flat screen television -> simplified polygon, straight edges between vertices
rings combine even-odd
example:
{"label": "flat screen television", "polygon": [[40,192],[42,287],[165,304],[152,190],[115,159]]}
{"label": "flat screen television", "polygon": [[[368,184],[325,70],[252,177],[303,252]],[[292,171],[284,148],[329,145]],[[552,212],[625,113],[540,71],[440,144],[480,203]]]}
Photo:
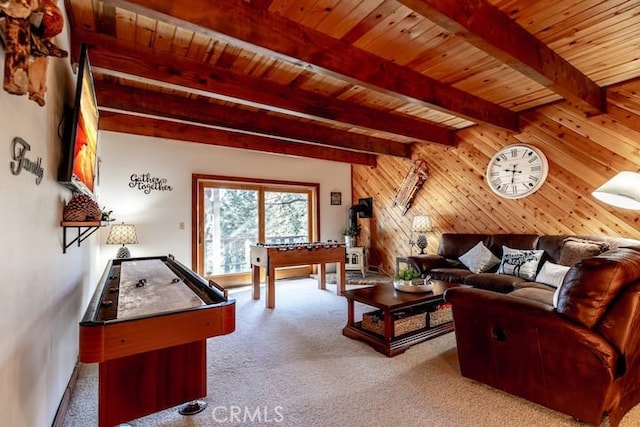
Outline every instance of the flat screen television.
{"label": "flat screen television", "polygon": [[87,46],[82,44],[77,76],[76,88],[73,106],[65,111],[63,141],[63,155],[59,170],[58,181],[73,192],[83,193],[93,197],[96,179],[97,165],[98,122],[99,116],[92,71],[89,60]]}

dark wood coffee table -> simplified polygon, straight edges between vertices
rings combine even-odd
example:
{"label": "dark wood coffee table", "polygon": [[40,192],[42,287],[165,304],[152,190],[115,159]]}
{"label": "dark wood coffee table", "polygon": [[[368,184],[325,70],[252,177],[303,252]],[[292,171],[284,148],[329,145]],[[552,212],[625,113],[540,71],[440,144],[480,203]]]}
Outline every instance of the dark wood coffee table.
{"label": "dark wood coffee table", "polygon": [[[433,312],[436,308],[444,303],[443,295],[446,289],[464,285],[440,281],[433,281],[435,289],[431,292],[416,293],[397,291],[391,283],[381,283],[371,287],[349,290],[344,293],[348,303],[348,313],[347,324],[343,329],[343,335],[366,342],[378,351],[390,357],[400,354],[412,345],[444,334],[453,331],[453,320],[431,327],[426,321],[426,326],[399,336],[394,336],[394,323],[399,312],[408,311],[413,315],[421,313]],[[379,309],[383,312],[384,324],[384,335],[373,332],[362,327],[362,321],[356,322],[354,318],[355,314],[354,304],[356,301]]]}

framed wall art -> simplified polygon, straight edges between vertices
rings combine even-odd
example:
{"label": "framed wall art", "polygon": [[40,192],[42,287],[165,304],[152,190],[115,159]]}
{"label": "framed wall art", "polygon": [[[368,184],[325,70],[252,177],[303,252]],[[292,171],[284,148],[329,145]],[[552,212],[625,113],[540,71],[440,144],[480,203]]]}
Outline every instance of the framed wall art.
{"label": "framed wall art", "polygon": [[341,205],[341,192],[331,192],[330,195],[330,199],[331,205]]}

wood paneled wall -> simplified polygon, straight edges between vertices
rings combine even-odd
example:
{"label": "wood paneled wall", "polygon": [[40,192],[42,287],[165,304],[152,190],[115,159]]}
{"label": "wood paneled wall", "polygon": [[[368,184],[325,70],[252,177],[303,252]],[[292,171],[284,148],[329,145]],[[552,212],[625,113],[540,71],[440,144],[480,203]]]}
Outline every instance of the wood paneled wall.
{"label": "wood paneled wall", "polygon": [[[369,247],[369,264],[391,274],[395,271],[395,257],[418,252],[410,246],[412,217],[416,215],[430,214],[435,230],[428,234],[428,252],[435,252],[442,232],[465,232],[616,235],[639,238],[638,212],[611,207],[593,198],[590,193],[621,170],[638,171],[640,163],[640,80],[607,89],[608,111],[606,115],[586,117],[565,101],[521,114],[522,132],[514,135],[486,126],[478,126],[458,132],[459,140],[456,149],[428,144],[415,144],[413,158],[425,158],[429,165],[430,175],[404,217],[401,208],[392,206],[396,190],[412,166],[412,161],[379,155],[377,167],[353,166],[353,200],[363,197],[374,197],[374,218],[358,220],[364,229],[359,242]],[[534,145],[543,151],[549,160],[550,170],[545,184],[534,194],[524,199],[510,200],[498,197],[486,186],[485,169],[492,154],[501,147],[518,142]]]}

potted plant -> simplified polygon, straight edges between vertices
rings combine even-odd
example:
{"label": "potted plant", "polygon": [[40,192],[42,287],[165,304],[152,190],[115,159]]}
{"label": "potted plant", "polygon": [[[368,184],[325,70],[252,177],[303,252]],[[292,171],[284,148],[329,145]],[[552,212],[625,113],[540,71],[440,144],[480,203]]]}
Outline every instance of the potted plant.
{"label": "potted plant", "polygon": [[345,228],[342,233],[345,239],[345,243],[347,247],[355,247],[357,244],[357,237],[359,236],[361,229],[360,225],[356,225],[354,226]]}
{"label": "potted plant", "polygon": [[415,279],[419,279],[420,285],[424,282],[420,277],[420,273],[415,269],[411,267],[407,267],[400,270],[396,275],[394,279],[394,282],[406,285],[410,285],[414,284],[414,281],[419,282]]}

